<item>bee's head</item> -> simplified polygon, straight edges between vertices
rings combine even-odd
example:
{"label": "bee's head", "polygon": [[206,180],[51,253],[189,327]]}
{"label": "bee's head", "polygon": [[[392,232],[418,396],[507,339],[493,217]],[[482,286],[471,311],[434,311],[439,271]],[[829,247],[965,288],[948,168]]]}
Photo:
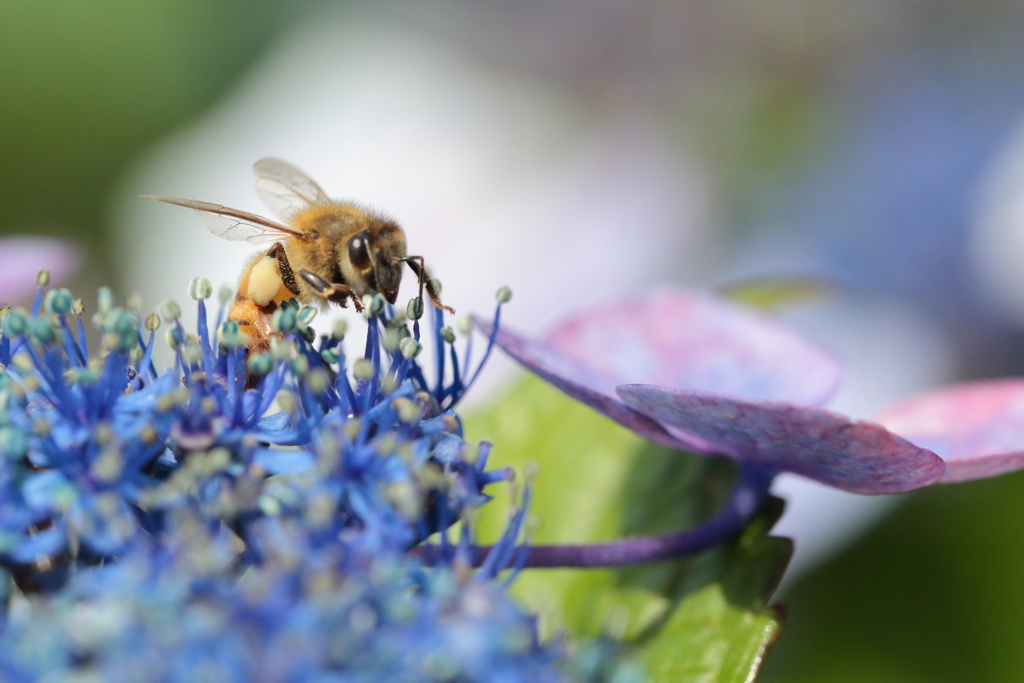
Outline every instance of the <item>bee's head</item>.
{"label": "bee's head", "polygon": [[406,254],[406,246],[404,233],[398,225],[391,221],[377,221],[369,228],[351,236],[341,250],[339,261],[343,275],[348,285],[357,295],[362,296],[368,293],[380,293],[391,305],[396,302],[402,271],[402,260]]}

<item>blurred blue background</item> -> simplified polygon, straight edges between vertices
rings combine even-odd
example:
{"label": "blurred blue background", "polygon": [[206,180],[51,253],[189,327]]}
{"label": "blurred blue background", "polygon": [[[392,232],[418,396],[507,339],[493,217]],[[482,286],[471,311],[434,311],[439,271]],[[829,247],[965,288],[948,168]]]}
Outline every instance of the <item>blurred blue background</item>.
{"label": "blurred blue background", "polygon": [[[785,314],[851,362],[850,389],[836,405],[862,417],[917,389],[958,379],[1024,373],[1024,133],[1024,5],[996,0],[861,2],[791,0],[700,2],[577,0],[472,3],[459,0],[341,4],[216,1],[45,0],[0,5],[0,231],[74,236],[88,256],[77,284],[142,291],[150,307],[196,274],[231,280],[243,256],[166,207],[142,206],[139,192],[188,195],[256,210],[247,166],[264,154],[283,155],[315,174],[331,192],[344,191],[395,211],[445,280],[447,297],[478,311],[499,284],[512,284],[520,307],[510,318],[532,332],[584,299],[665,280],[704,286],[761,276],[810,275],[835,282],[835,297]],[[881,512],[871,501],[821,498],[816,509],[850,509],[829,527],[801,531],[808,551],[781,597],[789,604],[789,623],[763,674],[766,681],[1016,681],[1024,678],[1023,551],[1024,475],[916,492],[855,539],[852,530]]]}

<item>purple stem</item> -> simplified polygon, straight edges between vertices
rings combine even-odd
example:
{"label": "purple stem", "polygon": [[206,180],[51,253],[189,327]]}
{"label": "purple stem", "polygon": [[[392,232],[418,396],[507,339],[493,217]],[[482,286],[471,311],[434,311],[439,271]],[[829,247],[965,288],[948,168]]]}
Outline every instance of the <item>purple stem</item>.
{"label": "purple stem", "polygon": [[[744,466],[729,498],[715,516],[696,527],[666,535],[634,538],[613,542],[585,545],[552,545],[516,546],[516,553],[527,552],[523,568],[612,567],[641,564],[692,555],[721,544],[742,530],[751,521],[767,495],[775,473],[755,466]],[[472,546],[470,550],[473,567],[482,567],[495,546]],[[441,555],[437,547],[421,546],[419,553],[427,564],[435,564]]]}

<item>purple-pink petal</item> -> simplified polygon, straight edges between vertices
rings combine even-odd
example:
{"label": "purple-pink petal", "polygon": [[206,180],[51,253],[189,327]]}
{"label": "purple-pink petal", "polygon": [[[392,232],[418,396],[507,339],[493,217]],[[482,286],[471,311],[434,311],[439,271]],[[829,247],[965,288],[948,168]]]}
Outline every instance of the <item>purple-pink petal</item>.
{"label": "purple-pink petal", "polygon": [[[587,405],[647,439],[672,448],[681,449],[692,448],[692,444],[673,437],[659,424],[629,408],[613,394],[608,396],[590,387],[602,381],[595,378],[590,370],[573,359],[549,348],[543,344],[529,340],[502,326],[496,337],[496,344],[514,359],[563,392]],[[493,329],[490,323],[474,318],[476,325],[489,335]]]}
{"label": "purple-pink petal", "polygon": [[626,383],[645,383],[684,389],[718,392],[751,399],[780,400],[819,405],[832,395],[840,379],[840,370],[834,359],[784,326],[760,314],[729,301],[701,293],[676,289],[663,289],[603,303],[567,317],[544,343],[587,370],[578,375],[566,370],[559,373],[607,396],[614,396],[614,387]]}
{"label": "purple-pink petal", "polygon": [[625,403],[637,411],[672,429],[673,433],[689,435],[703,442],[707,451],[723,454],[741,461],[755,462],[782,471],[794,472],[836,487],[855,492],[873,494],[902,492],[933,483],[942,477],[945,466],[938,456],[872,423],[852,421],[840,415],[819,408],[772,401],[747,401],[735,397],[707,392],[679,390],[658,386],[631,384],[618,387],[618,393]]}
{"label": "purple-pink petal", "polygon": [[36,288],[37,273],[43,269],[50,270],[51,282],[57,283],[69,276],[77,266],[78,258],[74,250],[64,241],[46,238],[25,236],[0,237],[0,305],[10,305],[26,303],[30,300]]}
{"label": "purple-pink petal", "polygon": [[1024,468],[1024,379],[1001,379],[959,384],[915,397],[889,409],[878,417],[878,422],[894,432],[923,447],[930,449],[946,460],[947,468],[943,482],[956,482],[988,477]]}

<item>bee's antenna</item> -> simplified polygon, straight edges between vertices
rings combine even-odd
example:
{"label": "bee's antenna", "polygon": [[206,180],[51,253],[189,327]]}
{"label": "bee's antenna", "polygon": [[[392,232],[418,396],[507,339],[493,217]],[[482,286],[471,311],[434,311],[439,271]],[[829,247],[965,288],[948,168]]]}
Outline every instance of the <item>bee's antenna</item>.
{"label": "bee's antenna", "polygon": [[419,284],[419,299],[422,300],[424,288],[425,287],[432,303],[436,308],[447,311],[451,314],[455,313],[454,309],[441,303],[439,293],[436,288],[433,280],[427,273],[423,256],[415,255],[405,257],[398,260],[406,262],[417,276]]}

